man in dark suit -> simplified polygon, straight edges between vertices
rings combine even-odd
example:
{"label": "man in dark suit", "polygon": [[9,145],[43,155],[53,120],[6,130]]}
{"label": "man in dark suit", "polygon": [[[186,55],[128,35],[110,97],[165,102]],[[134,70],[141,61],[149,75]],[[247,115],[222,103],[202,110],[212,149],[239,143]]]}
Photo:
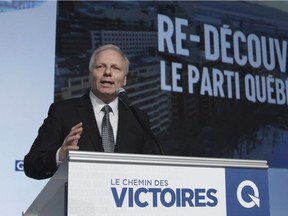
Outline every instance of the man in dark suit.
{"label": "man in dark suit", "polygon": [[[129,69],[129,60],[117,46],[113,45],[105,45],[96,49],[90,59],[89,68],[90,71],[89,76],[91,87],[91,91],[81,97],[54,103],[50,106],[47,118],[45,119],[29,152],[24,159],[24,170],[26,175],[32,178],[39,179],[49,178],[55,173],[59,165],[67,156],[69,150],[95,151],[103,152],[102,137],[101,133],[102,121],[104,114],[102,111],[103,106],[108,104],[111,108],[111,112],[109,114],[114,134],[113,135],[115,142],[114,152],[125,153],[150,154],[156,154],[160,153],[150,135],[148,135],[130,110],[120,101],[115,93],[117,89],[126,85],[127,74]],[[149,120],[147,114],[139,109],[135,108],[137,115],[144,124],[149,128]]]}

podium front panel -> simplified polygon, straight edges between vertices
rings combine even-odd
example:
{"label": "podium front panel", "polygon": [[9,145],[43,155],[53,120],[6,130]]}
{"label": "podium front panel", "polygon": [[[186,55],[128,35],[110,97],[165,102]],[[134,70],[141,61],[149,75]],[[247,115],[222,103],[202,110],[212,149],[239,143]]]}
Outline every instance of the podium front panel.
{"label": "podium front panel", "polygon": [[[69,164],[68,181],[68,215],[71,216],[97,216],[95,215],[108,216],[146,215],[155,216],[163,215],[172,216],[179,215],[183,216],[187,215],[209,216],[213,215],[226,216],[250,215],[257,216],[269,216],[269,200],[267,194],[268,189],[265,180],[267,177],[267,169],[241,169],[214,167],[178,165],[174,165],[163,163],[147,163],[147,161],[142,163],[136,160],[134,164],[130,162],[118,160],[85,161],[71,160]],[[256,179],[254,173],[258,176]]]}

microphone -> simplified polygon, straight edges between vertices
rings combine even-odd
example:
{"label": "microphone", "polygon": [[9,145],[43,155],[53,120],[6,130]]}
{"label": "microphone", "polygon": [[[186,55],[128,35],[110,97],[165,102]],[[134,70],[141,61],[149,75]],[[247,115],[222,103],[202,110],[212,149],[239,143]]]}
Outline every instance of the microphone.
{"label": "microphone", "polygon": [[134,116],[145,132],[149,134],[149,135],[156,144],[159,150],[162,155],[165,155],[162,145],[159,143],[155,135],[152,133],[151,128],[146,126],[140,118],[134,107],[134,106],[128,97],[124,88],[119,88],[116,90],[116,94],[118,97],[123,103],[126,107],[128,109],[132,112]]}
{"label": "microphone", "polygon": [[116,90],[116,94],[118,97],[124,104],[128,109],[132,107],[133,105],[128,97],[124,88],[119,88]]}

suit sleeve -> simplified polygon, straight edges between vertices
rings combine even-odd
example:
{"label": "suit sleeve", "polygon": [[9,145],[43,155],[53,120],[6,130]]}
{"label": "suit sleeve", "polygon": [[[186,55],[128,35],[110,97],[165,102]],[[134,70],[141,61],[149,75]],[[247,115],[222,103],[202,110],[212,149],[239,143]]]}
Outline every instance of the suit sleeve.
{"label": "suit sleeve", "polygon": [[56,158],[56,152],[61,146],[65,137],[64,138],[63,132],[61,126],[61,113],[57,111],[54,104],[52,104],[49,109],[47,118],[44,121],[41,127],[39,128],[37,137],[33,143],[31,148],[28,154],[24,158],[24,168],[25,174],[29,177],[37,179],[43,179],[51,177],[55,173],[57,169]]}

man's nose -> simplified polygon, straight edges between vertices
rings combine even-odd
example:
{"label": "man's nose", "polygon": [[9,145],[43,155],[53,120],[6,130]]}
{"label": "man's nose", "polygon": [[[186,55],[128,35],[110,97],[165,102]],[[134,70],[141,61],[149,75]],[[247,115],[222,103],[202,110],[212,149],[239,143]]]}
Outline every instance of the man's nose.
{"label": "man's nose", "polygon": [[111,75],[112,71],[111,67],[107,67],[104,72],[105,75]]}

